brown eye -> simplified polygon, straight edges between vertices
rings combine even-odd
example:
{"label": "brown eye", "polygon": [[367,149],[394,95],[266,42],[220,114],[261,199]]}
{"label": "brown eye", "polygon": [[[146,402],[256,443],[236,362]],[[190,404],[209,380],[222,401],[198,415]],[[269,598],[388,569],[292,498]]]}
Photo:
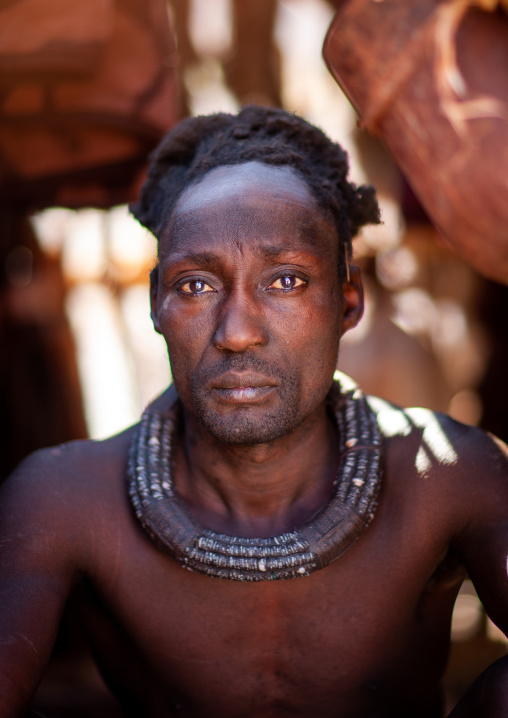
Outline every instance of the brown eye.
{"label": "brown eye", "polygon": [[178,288],[183,294],[198,295],[214,291],[207,283],[199,279],[194,279],[181,284]]}
{"label": "brown eye", "polygon": [[299,287],[305,284],[305,281],[294,275],[288,275],[284,275],[278,278],[270,285],[270,289],[274,289],[286,291],[290,291]]}

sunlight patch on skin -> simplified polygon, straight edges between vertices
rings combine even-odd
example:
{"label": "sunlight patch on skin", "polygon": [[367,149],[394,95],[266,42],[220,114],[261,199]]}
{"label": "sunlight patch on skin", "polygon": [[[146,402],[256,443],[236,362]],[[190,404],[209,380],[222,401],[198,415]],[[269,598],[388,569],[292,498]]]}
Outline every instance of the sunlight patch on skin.
{"label": "sunlight patch on skin", "polygon": [[432,466],[431,459],[425,448],[422,443],[419,448],[416,457],[415,464],[418,474],[422,475],[426,475],[430,470]]}
{"label": "sunlight patch on skin", "polygon": [[414,425],[424,430],[422,439],[425,446],[440,464],[449,465],[456,463],[458,456],[451,443],[442,428],[434,413],[426,409],[420,408],[406,409],[406,413],[414,423]]}
{"label": "sunlight patch on skin", "polygon": [[412,429],[411,424],[406,416],[404,411],[398,408],[386,401],[378,397],[368,396],[367,401],[377,417],[378,424],[384,436],[388,437],[401,436],[406,436],[410,434]]}
{"label": "sunlight patch on skin", "polygon": [[377,416],[377,421],[384,437],[407,436],[415,429],[422,429],[421,443],[415,456],[415,466],[420,476],[427,475],[435,462],[441,465],[453,465],[458,459],[457,454],[435,415],[432,411],[423,408],[401,409],[380,398],[368,396],[368,403]]}

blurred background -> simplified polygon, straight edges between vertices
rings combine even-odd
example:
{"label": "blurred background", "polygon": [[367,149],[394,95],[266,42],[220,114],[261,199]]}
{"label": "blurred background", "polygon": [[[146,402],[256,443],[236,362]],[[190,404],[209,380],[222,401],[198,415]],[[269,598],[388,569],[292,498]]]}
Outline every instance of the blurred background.
{"label": "blurred background", "polygon": [[[383,225],[365,230],[355,241],[355,260],[363,269],[367,303],[364,319],[342,342],[339,366],[369,392],[403,405],[419,405],[446,412],[463,422],[482,426],[508,441],[508,419],[505,415],[508,355],[508,288],[482,278],[446,247],[383,144],[358,127],[356,115],[321,60],[323,40],[334,14],[334,4],[325,0],[170,0],[93,0],[82,10],[58,0],[17,0],[0,8],[0,165],[0,367],[0,475],[3,479],[25,455],[40,447],[78,438],[102,439],[136,422],[144,406],[169,384],[170,372],[163,340],[152,329],[149,317],[148,273],[156,261],[155,240],[129,215],[126,203],[134,199],[143,177],[146,156],[167,128],[185,116],[219,111],[234,112],[245,103],[281,106],[312,121],[349,151],[352,180],[373,183],[378,189]],[[118,715],[89,660],[83,656],[79,627],[70,624],[61,635],[52,663],[35,704],[55,716]],[[449,700],[453,702],[483,667],[506,652],[506,640],[485,615],[470,582],[466,581],[457,602],[453,626],[453,647],[447,681]],[[77,680],[87,687],[80,697],[68,687]]]}

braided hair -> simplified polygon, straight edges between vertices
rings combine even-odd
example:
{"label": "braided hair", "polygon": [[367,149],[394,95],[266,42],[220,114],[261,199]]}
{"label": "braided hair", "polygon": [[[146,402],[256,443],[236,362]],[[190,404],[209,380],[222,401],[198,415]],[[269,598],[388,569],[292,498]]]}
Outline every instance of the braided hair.
{"label": "braided hair", "polygon": [[163,140],[152,156],[147,179],[141,190],[139,201],[130,206],[135,217],[158,238],[168,223],[177,201],[183,190],[216,167],[256,161],[278,166],[291,166],[302,176],[320,207],[332,217],[345,250],[339,253],[339,275],[342,281],[346,273],[346,261],[351,255],[351,241],[363,225],[380,223],[378,206],[373,186],[356,186],[347,180],[348,160],[347,153],[320,130],[301,118],[280,109],[251,106],[247,106],[236,115],[222,113],[185,119],[176,126]]}

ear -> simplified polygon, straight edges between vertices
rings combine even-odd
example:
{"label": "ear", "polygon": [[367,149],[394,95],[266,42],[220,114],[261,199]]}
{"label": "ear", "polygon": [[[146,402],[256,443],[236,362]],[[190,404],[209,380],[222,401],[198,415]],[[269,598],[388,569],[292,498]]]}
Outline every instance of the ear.
{"label": "ear", "polygon": [[158,318],[158,298],[159,276],[159,267],[157,264],[150,273],[150,295],[151,317],[155,331],[159,333],[162,333]]}
{"label": "ear", "polygon": [[343,306],[343,313],[341,325],[341,336],[347,331],[357,325],[363,315],[364,305],[364,295],[360,269],[354,265],[349,265],[348,279],[342,284]]}

